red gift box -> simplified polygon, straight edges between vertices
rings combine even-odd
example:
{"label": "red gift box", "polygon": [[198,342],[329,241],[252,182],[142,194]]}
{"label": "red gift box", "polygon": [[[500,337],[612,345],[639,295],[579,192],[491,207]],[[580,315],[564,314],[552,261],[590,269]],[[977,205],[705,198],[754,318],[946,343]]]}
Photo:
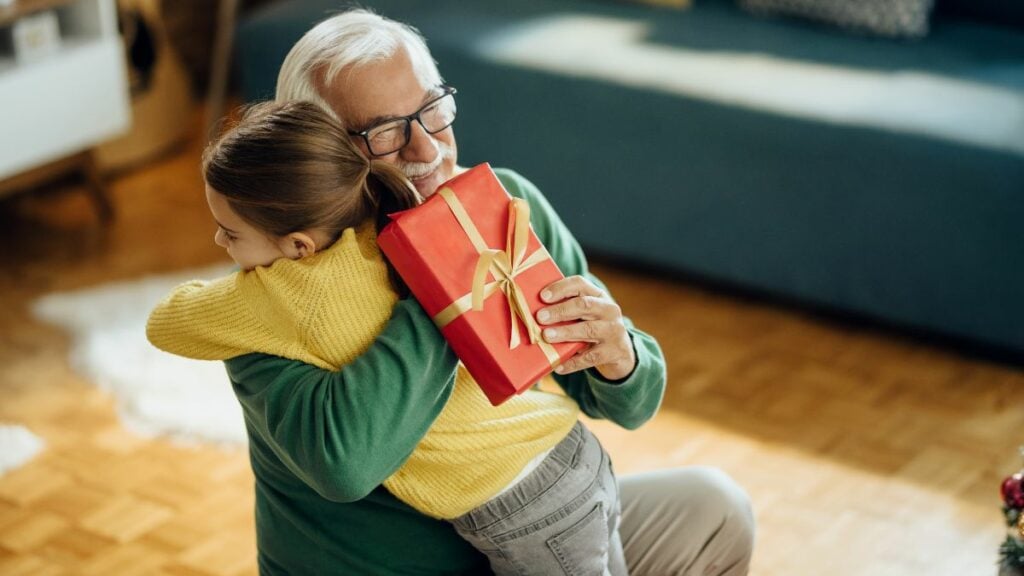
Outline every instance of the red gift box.
{"label": "red gift box", "polygon": [[553,282],[564,277],[529,226],[529,204],[524,200],[510,197],[487,163],[474,167],[442,185],[437,193],[415,208],[390,215],[393,221],[380,232],[377,242],[427,313],[431,316],[464,365],[494,406],[530,387],[587,344],[580,342],[550,344],[544,341],[534,317],[543,304],[538,293]]}

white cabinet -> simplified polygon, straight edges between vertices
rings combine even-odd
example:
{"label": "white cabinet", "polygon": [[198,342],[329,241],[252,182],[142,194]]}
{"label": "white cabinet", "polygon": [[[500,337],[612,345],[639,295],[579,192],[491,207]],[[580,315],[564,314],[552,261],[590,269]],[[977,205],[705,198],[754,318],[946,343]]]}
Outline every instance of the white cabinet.
{"label": "white cabinet", "polygon": [[[0,43],[0,180],[85,151],[127,130],[130,124],[131,111],[123,48],[116,26],[116,6],[114,0],[15,0],[11,6],[0,6]],[[16,56],[11,34],[18,19],[43,11],[53,11],[57,15],[60,32],[60,46],[55,52],[27,61],[20,61]]]}

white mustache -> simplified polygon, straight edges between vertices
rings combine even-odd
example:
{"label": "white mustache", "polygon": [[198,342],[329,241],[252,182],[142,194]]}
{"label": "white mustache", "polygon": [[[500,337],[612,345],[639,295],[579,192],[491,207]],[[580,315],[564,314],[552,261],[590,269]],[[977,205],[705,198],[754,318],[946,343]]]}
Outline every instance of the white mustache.
{"label": "white mustache", "polygon": [[410,162],[406,162],[399,159],[395,163],[398,168],[404,173],[407,178],[414,179],[425,176],[435,171],[442,163],[445,159],[453,157],[454,151],[452,147],[443,142],[435,141],[438,152],[434,160],[428,163]]}

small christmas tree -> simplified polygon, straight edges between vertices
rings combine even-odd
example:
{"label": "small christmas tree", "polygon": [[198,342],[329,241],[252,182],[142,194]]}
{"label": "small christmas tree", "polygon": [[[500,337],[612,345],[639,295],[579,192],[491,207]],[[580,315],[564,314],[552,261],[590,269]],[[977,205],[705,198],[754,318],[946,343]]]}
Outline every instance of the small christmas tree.
{"label": "small christmas tree", "polygon": [[[1009,528],[1007,537],[1000,547],[999,576],[1024,576],[1024,469],[1004,479],[1000,491],[1003,502],[1003,509],[1006,521]],[[1021,453],[1024,458],[1024,446]]]}

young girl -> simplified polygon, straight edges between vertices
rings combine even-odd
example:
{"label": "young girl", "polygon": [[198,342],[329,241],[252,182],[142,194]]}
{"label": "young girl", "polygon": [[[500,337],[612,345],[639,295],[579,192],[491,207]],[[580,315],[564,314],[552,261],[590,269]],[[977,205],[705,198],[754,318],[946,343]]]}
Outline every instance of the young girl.
{"label": "young girl", "polygon": [[[338,123],[312,103],[265,103],[251,108],[238,124],[209,146],[202,159],[207,201],[218,228],[215,238],[242,270],[213,282],[194,281],[179,286],[152,312],[146,329],[151,342],[163,350],[195,359],[222,360],[255,352],[299,360],[330,370],[339,370],[365,352],[383,328],[405,287],[377,250],[376,234],[388,213],[417,205],[419,195],[396,167],[364,157]],[[578,421],[579,406],[565,396],[530,389],[494,408],[461,365],[448,403],[402,467],[382,484],[394,495],[422,513],[450,521],[460,535],[486,555],[497,574],[626,573],[618,531],[619,507],[617,489],[608,458],[596,440]],[[284,420],[296,426],[330,426],[323,422],[305,422],[300,413]],[[245,419],[255,417],[241,394]]]}

